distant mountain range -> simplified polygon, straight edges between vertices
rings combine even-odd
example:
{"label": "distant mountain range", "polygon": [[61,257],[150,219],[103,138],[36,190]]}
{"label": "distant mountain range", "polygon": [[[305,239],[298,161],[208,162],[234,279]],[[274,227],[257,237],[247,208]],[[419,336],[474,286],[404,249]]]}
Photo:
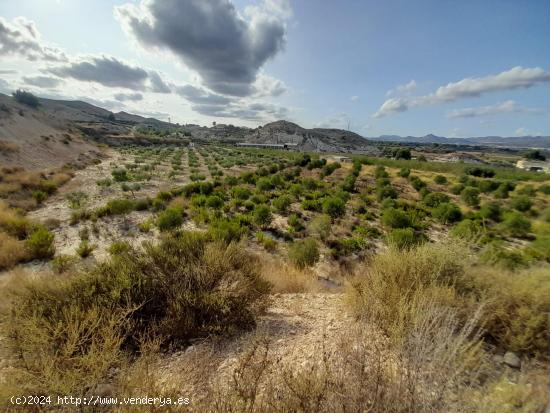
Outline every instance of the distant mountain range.
{"label": "distant mountain range", "polygon": [[384,135],[377,137],[370,137],[369,140],[386,142],[415,143],[430,144],[434,143],[441,144],[466,145],[474,145],[519,148],[539,148],[550,149],[550,136],[533,136],[511,137],[490,136],[480,137],[456,138],[450,138],[430,134],[419,137],[408,136],[404,137],[396,135]]}

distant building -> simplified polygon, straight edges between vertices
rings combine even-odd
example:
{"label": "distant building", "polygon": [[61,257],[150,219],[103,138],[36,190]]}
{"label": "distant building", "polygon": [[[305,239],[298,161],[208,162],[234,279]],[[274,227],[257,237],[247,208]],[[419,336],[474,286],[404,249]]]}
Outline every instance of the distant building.
{"label": "distant building", "polygon": [[524,170],[540,172],[550,172],[550,162],[546,161],[528,160],[520,160],[516,163],[516,167]]}
{"label": "distant building", "polygon": [[295,149],[297,146],[297,144],[289,143],[278,144],[272,143],[249,143],[243,142],[241,143],[237,143],[236,146],[243,147],[261,148],[274,149],[279,149],[283,150],[288,149]]}

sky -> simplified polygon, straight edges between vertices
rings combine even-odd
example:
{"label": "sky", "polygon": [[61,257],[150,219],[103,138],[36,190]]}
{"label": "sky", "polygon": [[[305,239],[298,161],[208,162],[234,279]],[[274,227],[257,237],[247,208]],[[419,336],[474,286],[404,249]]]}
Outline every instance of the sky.
{"label": "sky", "polygon": [[115,0],[1,0],[0,5],[0,91],[7,94],[20,87],[43,97],[84,100],[116,112],[122,110],[173,122],[210,125],[214,122],[253,127],[283,118],[306,127],[348,128],[366,137],[383,135],[422,136],[430,133],[449,137],[550,135],[550,0],[385,0]]}

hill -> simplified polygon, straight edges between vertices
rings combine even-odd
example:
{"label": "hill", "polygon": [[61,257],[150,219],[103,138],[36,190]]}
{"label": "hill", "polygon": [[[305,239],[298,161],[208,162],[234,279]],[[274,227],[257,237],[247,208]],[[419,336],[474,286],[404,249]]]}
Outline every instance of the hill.
{"label": "hill", "polygon": [[382,135],[378,137],[372,137],[371,140],[386,142],[411,143],[421,143],[428,144],[433,143],[459,145],[470,145],[474,146],[479,145],[499,147],[518,148],[531,148],[550,149],[550,136],[533,136],[511,137],[490,136],[480,137],[450,138],[429,134],[421,137],[408,136],[404,137],[396,135]]}
{"label": "hill", "polygon": [[379,152],[378,148],[366,139],[356,133],[339,129],[325,129],[319,128],[307,129],[289,121],[279,120],[265,125],[250,131],[243,138],[243,142],[253,143],[294,144],[299,150],[333,152],[346,152],[371,154],[375,154]]}
{"label": "hill", "polygon": [[[37,110],[18,103],[11,97],[0,94],[0,164],[7,166],[20,166],[33,170],[39,170],[61,166],[66,163],[96,155],[99,149],[82,137],[78,130],[72,127],[66,120],[67,116],[83,118],[87,116],[91,118],[93,115],[82,110],[55,101],[41,100],[43,104]],[[86,110],[100,110],[92,106]]]}

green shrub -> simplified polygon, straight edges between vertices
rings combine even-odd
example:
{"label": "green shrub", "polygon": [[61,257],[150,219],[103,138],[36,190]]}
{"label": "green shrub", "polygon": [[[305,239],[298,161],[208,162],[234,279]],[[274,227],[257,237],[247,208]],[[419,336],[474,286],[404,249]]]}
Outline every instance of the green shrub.
{"label": "green shrub", "polygon": [[390,228],[405,228],[411,226],[411,220],[409,216],[406,212],[401,209],[393,208],[389,208],[384,210],[382,214],[381,219],[382,224]]}
{"label": "green shrub", "polygon": [[261,227],[265,227],[269,225],[273,218],[270,207],[264,204],[256,206],[253,211],[253,219],[255,224]]}
{"label": "green shrub", "polygon": [[237,199],[243,200],[247,200],[251,196],[251,192],[248,188],[242,187],[234,187],[232,191],[232,196]]}
{"label": "green shrub", "polygon": [[183,212],[181,208],[173,207],[166,209],[160,213],[157,219],[157,224],[158,228],[162,231],[166,231],[177,228],[182,225],[183,221]]}
{"label": "green shrub", "polygon": [[281,214],[286,214],[292,202],[292,199],[287,195],[281,195],[281,196],[277,198],[272,201],[272,204],[276,211]]}
{"label": "green shrub", "polygon": [[531,185],[525,185],[525,186],[521,188],[516,192],[520,195],[528,196],[529,197],[535,197],[537,192],[533,186]]}
{"label": "green shrub", "polygon": [[478,206],[480,201],[479,196],[480,190],[474,187],[466,187],[462,190],[461,194],[461,198],[468,206],[472,206],[473,207]]}
{"label": "green shrub", "polygon": [[82,240],[76,250],[76,252],[80,257],[85,258],[89,256],[93,251],[95,249],[95,245],[90,244],[88,240]]}
{"label": "green shrub", "polygon": [[146,233],[150,232],[153,226],[153,222],[151,220],[147,220],[138,224],[138,228],[140,232]]}
{"label": "green shrub", "polygon": [[126,241],[116,241],[112,243],[108,249],[108,252],[112,255],[119,255],[128,252],[131,248],[131,244]]}
{"label": "green shrub", "polygon": [[108,201],[105,208],[107,213],[113,215],[123,215],[128,213],[134,210],[135,206],[135,202],[129,199],[114,199],[109,201]]}
{"label": "green shrub", "polygon": [[308,231],[310,234],[319,236],[320,239],[324,240],[329,236],[331,229],[331,220],[330,216],[326,215],[320,215],[315,217],[309,222],[308,227]]}
{"label": "green shrub", "polygon": [[386,170],[384,166],[380,165],[378,165],[375,169],[375,178],[379,179],[380,178],[389,178],[389,175]]}
{"label": "green shrub", "polygon": [[514,190],[515,186],[515,184],[511,182],[502,182],[496,190],[495,189],[494,196],[497,198],[504,199],[509,197],[509,192]]}
{"label": "green shrub", "polygon": [[517,196],[511,200],[510,204],[512,208],[518,210],[516,211],[525,212],[532,208],[533,202],[526,196]]}
{"label": "green shrub", "polygon": [[122,168],[116,168],[118,169],[114,169],[111,173],[115,182],[123,182],[128,181],[129,177],[128,178],[127,170]]}
{"label": "green shrub", "polygon": [[531,242],[526,249],[526,253],[532,257],[538,260],[545,260],[550,262],[550,235],[544,235],[536,237],[538,238]]}
{"label": "green shrub", "polygon": [[342,185],[342,190],[351,193],[355,191],[355,188],[356,178],[354,175],[350,175],[346,177],[343,184]]}
{"label": "green shrub", "polygon": [[412,186],[415,190],[419,191],[427,186],[427,184],[418,177],[416,176],[410,176],[409,179],[409,181]]}
{"label": "green shrub", "polygon": [[206,202],[206,206],[210,208],[217,209],[219,209],[223,207],[224,203],[223,199],[220,197],[216,195],[211,195],[207,197]]}
{"label": "green shrub", "polygon": [[477,182],[477,186],[480,191],[484,193],[487,193],[495,191],[499,187],[500,183],[496,181],[489,179],[485,179],[487,180],[481,180]]}
{"label": "green shrub", "polygon": [[76,264],[78,260],[75,256],[62,254],[54,257],[51,262],[53,271],[57,274],[63,274],[73,269]]}
{"label": "green shrub", "polygon": [[226,219],[217,219],[212,222],[209,227],[208,232],[211,237],[214,240],[223,242],[227,244],[231,242],[236,242],[240,240],[248,231],[247,226],[241,226],[240,222],[234,219],[230,220]]}
{"label": "green shrub", "polygon": [[337,162],[333,162],[327,164],[323,167],[321,175],[324,177],[329,176],[336,170],[340,168],[341,168],[341,164]]}
{"label": "green shrub", "polygon": [[462,184],[456,184],[451,187],[450,192],[455,195],[459,195],[463,190],[466,187]]}
{"label": "green shrub", "polygon": [[472,241],[476,241],[482,236],[485,231],[481,223],[477,220],[465,219],[454,226],[451,231],[451,235],[457,238]]}
{"label": "green shrub", "polygon": [[411,172],[409,168],[401,168],[399,172],[398,173],[399,176],[404,178],[408,178]]}
{"label": "green shrub", "polygon": [[29,92],[22,89],[19,89],[14,92],[13,93],[12,95],[17,102],[28,106],[35,109],[39,107],[40,106],[40,102],[36,96]]}
{"label": "green shrub", "polygon": [[54,234],[49,231],[43,227],[38,227],[32,232],[25,241],[26,247],[32,257],[38,259],[44,259],[53,257],[55,251],[54,238]]}
{"label": "green shrub", "polygon": [[256,182],[256,186],[259,191],[268,191],[272,189],[273,189],[274,185],[272,183],[271,179],[264,177],[257,180],[259,181]]}
{"label": "green shrub", "polygon": [[318,261],[320,256],[317,243],[314,238],[308,238],[301,241],[297,241],[293,243],[289,246],[289,259],[295,266],[299,268],[303,268],[314,265]]}
{"label": "green shrub", "polygon": [[40,190],[36,190],[32,192],[32,196],[35,200],[37,204],[41,204],[43,201],[47,199],[48,195],[46,192]]}
{"label": "green shrub", "polygon": [[399,196],[395,188],[391,186],[384,186],[382,187],[377,188],[376,193],[377,198],[379,202],[384,200],[387,199],[395,199]]}
{"label": "green shrub", "polygon": [[527,267],[529,263],[528,257],[518,250],[505,248],[502,241],[496,241],[486,244],[480,254],[480,262],[502,268],[506,269],[515,270],[521,267]]}
{"label": "green shrub", "polygon": [[345,206],[345,202],[341,198],[335,197],[328,197],[323,200],[322,205],[322,211],[333,219],[339,218],[344,215],[346,210]]}
{"label": "green shrub", "polygon": [[470,167],[465,170],[466,173],[472,176],[488,178],[491,178],[495,176],[495,171],[491,169],[487,168],[479,167]]}
{"label": "green shrub", "polygon": [[413,228],[398,228],[392,230],[387,236],[387,244],[398,249],[408,249],[420,244],[425,241],[425,236],[422,234],[417,234]]}
{"label": "green shrub", "polygon": [[437,184],[442,185],[446,184],[448,182],[446,177],[442,175],[436,175],[434,178],[434,182]]}
{"label": "green shrub", "polygon": [[423,200],[424,204],[432,208],[436,207],[441,204],[444,203],[448,203],[450,200],[449,196],[444,193],[440,192],[434,192],[426,195]]}
{"label": "green shrub", "polygon": [[306,199],[302,201],[301,206],[304,210],[308,211],[312,211],[321,212],[322,210],[322,201],[319,199]]}
{"label": "green shrub", "polygon": [[69,193],[66,197],[69,203],[69,207],[73,209],[78,209],[84,207],[86,203],[88,198],[87,194],[81,191],[77,191],[75,192]]}
{"label": "green shrub", "polygon": [[437,219],[444,224],[452,223],[460,221],[462,218],[462,213],[459,207],[455,204],[451,202],[445,202],[439,204],[432,212],[433,217]]}
{"label": "green shrub", "polygon": [[540,218],[543,222],[550,223],[550,208],[545,208],[540,214]]}
{"label": "green shrub", "polygon": [[482,205],[478,213],[481,218],[488,219],[492,220],[496,222],[500,222],[502,213],[501,209],[499,204],[494,202],[489,202]]}
{"label": "green shrub", "polygon": [[501,229],[507,234],[514,237],[525,237],[531,230],[531,223],[529,219],[525,218],[523,214],[515,211],[504,214],[504,219],[501,225]]}
{"label": "green shrub", "polygon": [[550,195],[550,184],[544,184],[540,186],[539,186],[537,190],[542,193],[546,195]]}
{"label": "green shrub", "polygon": [[267,235],[262,232],[257,232],[256,234],[256,238],[259,243],[268,251],[273,251],[277,249],[277,241],[268,235]]}

